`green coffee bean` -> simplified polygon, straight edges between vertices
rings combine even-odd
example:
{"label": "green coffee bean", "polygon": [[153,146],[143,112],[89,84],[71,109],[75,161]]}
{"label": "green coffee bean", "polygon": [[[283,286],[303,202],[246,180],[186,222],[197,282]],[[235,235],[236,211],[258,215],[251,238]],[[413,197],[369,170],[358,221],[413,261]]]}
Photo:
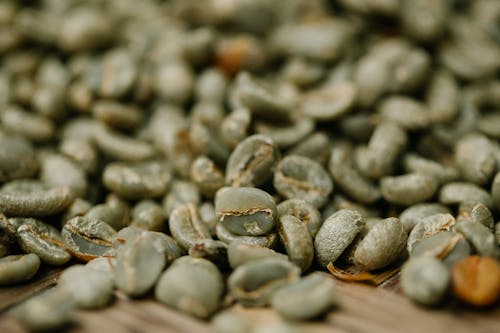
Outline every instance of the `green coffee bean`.
{"label": "green coffee bean", "polygon": [[500,172],[498,172],[495,176],[493,181],[491,185],[491,194],[493,201],[493,207],[500,211]]}
{"label": "green coffee bean", "polygon": [[478,128],[481,132],[490,137],[494,138],[498,140],[500,137],[500,114],[496,113],[490,113],[492,114],[488,114],[482,115],[482,116],[478,123]]}
{"label": "green coffee bean", "polygon": [[200,216],[202,220],[207,226],[211,235],[216,237],[216,227],[218,223],[218,219],[215,212],[215,205],[211,202],[204,202],[199,206],[199,210]]}
{"label": "green coffee bean", "polygon": [[211,320],[211,325],[214,329],[216,333],[248,333],[252,332],[253,326],[252,322],[245,316],[235,311],[230,310],[226,310],[219,313]]}
{"label": "green coffee bean", "polygon": [[163,231],[165,224],[164,214],[160,205],[155,202],[151,200],[142,200],[135,205],[132,210],[131,215],[131,221],[130,226],[147,230],[154,231]]}
{"label": "green coffee bean", "polygon": [[301,57],[293,57],[283,66],[282,73],[283,77],[288,81],[300,87],[305,87],[310,86],[316,83],[322,79],[325,75],[325,71],[324,67],[317,63],[308,60]]}
{"label": "green coffee bean", "polygon": [[493,231],[494,227],[494,221],[493,216],[491,212],[487,207],[482,204],[478,204],[473,207],[471,211],[470,216],[473,222],[479,223],[487,227],[492,231]]}
{"label": "green coffee bean", "polygon": [[37,272],[39,268],[40,264],[40,258],[35,254],[28,254],[24,255],[11,255],[4,257],[0,258],[0,285],[10,285],[19,283],[27,281],[31,279]]}
{"label": "green coffee bean", "polygon": [[14,136],[8,136],[0,133],[0,182],[4,183],[4,182],[15,179],[33,176],[38,168],[38,162],[36,158],[34,150],[30,142],[23,138]]}
{"label": "green coffee bean", "polygon": [[198,100],[203,101],[207,101],[217,103],[222,103],[224,100],[227,88],[228,83],[227,79],[224,75],[219,69],[211,67],[203,71],[198,77],[196,83],[195,90],[195,94]]}
{"label": "green coffee bean", "polygon": [[183,61],[174,60],[170,61],[162,62],[155,73],[154,80],[154,89],[158,95],[176,104],[185,104],[191,97],[194,86],[194,74],[190,67]]}
{"label": "green coffee bean", "polygon": [[104,155],[110,158],[123,161],[141,161],[149,159],[155,156],[156,153],[154,147],[150,144],[141,140],[129,137],[109,129],[103,128],[96,128],[96,132],[94,135],[95,144]]}
{"label": "green coffee bean", "polygon": [[316,318],[322,315],[337,303],[335,292],[335,283],[332,278],[320,273],[313,273],[279,289],[271,298],[271,306],[283,316],[288,319],[295,320],[307,320]]}
{"label": "green coffee bean", "polygon": [[316,161],[322,165],[325,165],[328,160],[330,152],[330,141],[328,137],[325,133],[321,132],[315,132],[304,139],[291,149],[289,152],[290,155],[296,155],[300,156],[307,157]]}
{"label": "green coffee bean", "polygon": [[279,218],[278,226],[278,230],[280,238],[285,247],[287,253],[290,259],[290,261],[300,267],[302,271],[306,271],[310,266],[314,257],[314,249],[312,237],[311,237],[306,225],[301,220],[294,216],[290,215],[284,215]]}
{"label": "green coffee bean", "polygon": [[273,123],[258,121],[255,124],[255,129],[257,133],[268,137],[280,148],[287,148],[296,144],[299,142],[313,131],[315,125],[312,119],[304,117],[295,117],[297,118],[285,123],[277,125]]}
{"label": "green coffee bean", "polygon": [[381,196],[379,189],[373,184],[359,173],[352,163],[350,150],[347,146],[338,145],[333,148],[331,152],[329,164],[329,170],[336,185],[338,185],[347,195],[360,202],[370,204],[378,200]]}
{"label": "green coffee bean", "polygon": [[52,265],[62,265],[68,262],[71,258],[70,254],[65,250],[65,246],[60,231],[51,225],[46,224],[39,220],[28,218],[17,218],[11,223],[19,225],[16,229],[18,237],[18,243],[22,250],[27,253],[33,253],[39,256],[42,261]]}
{"label": "green coffee bean", "polygon": [[116,264],[114,268],[114,279],[117,287],[127,294],[135,297],[143,295],[153,287],[165,265],[165,256],[153,245],[153,241],[147,232],[143,232],[137,237],[118,249],[116,257]]}
{"label": "green coffee bean", "polygon": [[369,141],[368,146],[358,150],[355,158],[357,166],[363,174],[371,178],[378,179],[384,176],[391,174],[395,160],[406,145],[407,141],[407,134],[398,126],[394,124],[386,122],[381,122],[375,129]]}
{"label": "green coffee bean", "polygon": [[226,167],[226,183],[233,186],[258,186],[264,183],[272,176],[273,168],[279,157],[279,151],[271,139],[265,136],[256,134],[248,137],[238,144],[229,157]]}
{"label": "green coffee bean", "polygon": [[6,193],[0,192],[0,211],[9,216],[44,216],[53,215],[61,212],[69,206],[74,199],[73,192],[67,187],[57,187],[52,189],[27,193]]}
{"label": "green coffee bean", "polygon": [[295,198],[300,198],[318,208],[324,205],[329,195],[333,189],[333,184],[331,178],[321,165],[311,159],[304,157],[291,155],[282,159],[278,164],[275,170],[273,184],[278,193],[288,199]]}
{"label": "green coffee bean", "polygon": [[301,109],[303,114],[316,120],[321,121],[331,121],[341,117],[351,110],[356,100],[357,94],[356,85],[351,82],[344,82],[336,84],[324,86],[317,89],[311,90],[304,96],[301,102]]}
{"label": "green coffee bean", "polygon": [[111,276],[102,271],[93,269],[82,265],[74,265],[64,271],[59,278],[57,288],[62,290],[68,294],[72,299],[76,306],[83,308],[96,308],[104,306],[110,302],[114,287],[114,283]]}
{"label": "green coffee bean", "polygon": [[438,203],[420,203],[409,207],[402,212],[399,217],[401,222],[408,233],[419,223],[422,219],[435,214],[443,214],[450,213],[450,210],[445,206]]}
{"label": "green coffee bean", "polygon": [[291,215],[297,218],[306,225],[308,230],[311,237],[315,237],[318,231],[321,226],[322,222],[321,216],[318,210],[310,204],[305,201],[301,199],[290,199],[283,201],[277,205],[278,217],[282,218],[280,217],[287,215]]}
{"label": "green coffee bean", "polygon": [[52,288],[44,292],[29,299],[12,310],[12,315],[27,328],[32,331],[57,331],[74,321],[73,312],[75,306],[73,300],[67,293],[57,288]]}
{"label": "green coffee bean", "polygon": [[455,231],[461,233],[472,245],[478,254],[485,256],[488,256],[496,258],[500,258],[500,247],[497,243],[495,236],[487,227],[479,223],[474,222],[466,220],[456,224],[454,228]]}
{"label": "green coffee bean", "polygon": [[491,179],[496,168],[496,162],[492,152],[492,145],[488,138],[479,134],[471,134],[464,137],[457,142],[455,149],[455,156],[456,162],[465,180],[466,180],[479,185],[484,185]]}
{"label": "green coffee bean", "polygon": [[483,203],[487,208],[492,208],[493,202],[491,195],[486,191],[476,185],[471,183],[461,182],[453,182],[443,186],[440,191],[439,196],[439,201],[446,205],[460,204],[458,203],[468,202]]}
{"label": "green coffee bean", "polygon": [[363,113],[355,113],[346,116],[339,120],[339,126],[342,133],[348,138],[356,141],[363,142],[367,142],[372,134],[374,130],[375,126],[375,118],[373,114]]}
{"label": "green coffee bean", "polygon": [[262,82],[258,82],[246,72],[241,72],[236,79],[235,93],[240,103],[251,111],[255,115],[262,118],[266,118],[272,120],[286,120],[291,112],[291,107],[288,101],[274,91],[270,91],[271,87],[266,85]]}
{"label": "green coffee bean", "polygon": [[129,224],[129,207],[125,202],[118,198],[112,195],[109,195],[106,203],[94,206],[84,215],[87,218],[95,220],[100,220],[106,223],[114,229],[119,230]]}
{"label": "green coffee bean", "polygon": [[437,259],[427,256],[421,256],[411,259],[404,265],[401,271],[401,286],[405,295],[414,301],[424,305],[434,305],[440,302],[444,297],[450,283],[451,278],[450,273],[447,267]]}
{"label": "green coffee bean", "polygon": [[49,154],[42,157],[40,175],[41,180],[49,187],[58,187],[65,186],[69,187],[76,196],[83,197],[85,196],[88,188],[87,180],[84,171],[77,165],[62,155]]}
{"label": "green coffee bean", "polygon": [[76,138],[67,138],[62,140],[59,146],[60,152],[69,158],[83,169],[86,173],[92,173],[96,171],[98,165],[98,159],[97,152],[94,146],[88,141]]}
{"label": "green coffee bean", "polygon": [[455,224],[455,218],[451,215],[447,213],[438,213],[436,214],[430,215],[420,219],[421,220],[417,223],[408,236],[407,245],[408,252],[411,253],[413,246],[423,239],[443,231],[449,231]]}
{"label": "green coffee bean", "polygon": [[172,213],[169,219],[169,228],[173,237],[183,249],[187,250],[193,246],[198,242],[207,239],[211,239],[211,235],[206,224],[201,220],[198,209],[195,205],[189,203],[178,206]]}
{"label": "green coffee bean", "polygon": [[66,222],[74,217],[78,216],[82,216],[86,214],[92,207],[92,204],[88,201],[84,199],[80,198],[76,198],[69,206],[64,214],[61,220],[63,226]]}
{"label": "green coffee bean", "polygon": [[441,259],[446,266],[450,268],[457,262],[463,259],[471,254],[471,248],[469,244],[462,235],[452,231],[443,231],[420,241],[413,246],[410,256],[412,257],[425,255],[426,256],[432,256]]}
{"label": "green coffee bean", "polygon": [[229,267],[227,251],[228,245],[221,241],[209,239],[205,239],[198,242],[188,250],[188,254],[192,257],[206,259],[214,263],[217,267],[221,269],[225,269]]}
{"label": "green coffee bean", "polygon": [[190,172],[192,181],[197,185],[201,193],[205,196],[209,198],[213,198],[216,192],[225,185],[225,179],[223,173],[218,169],[213,161],[203,155],[193,161]]}
{"label": "green coffee bean", "polygon": [[171,172],[165,162],[156,161],[154,162],[145,162],[132,164],[120,162],[109,163],[103,173],[103,182],[105,186],[123,198],[134,200],[148,198],[159,197],[165,193],[171,181]]}
{"label": "green coffee bean", "polygon": [[216,193],[215,200],[215,209],[220,222],[226,228],[233,233],[244,236],[257,236],[269,233],[273,229],[277,215],[277,209],[273,199],[269,194],[257,188],[243,187],[226,187],[221,189]]}
{"label": "green coffee bean", "polygon": [[220,306],[224,290],[224,284],[222,276],[215,265],[209,261],[201,258],[183,257],[179,259],[162,274],[155,289],[155,298],[166,305],[200,318],[206,318],[213,314]]}
{"label": "green coffee bean", "polygon": [[495,225],[495,236],[498,246],[500,246],[500,224],[498,221]]}
{"label": "green coffee bean", "polygon": [[458,112],[459,94],[459,89],[457,81],[451,73],[441,68],[432,75],[426,94],[426,102],[429,107],[429,117],[433,123],[448,123],[455,119]]}
{"label": "green coffee bean", "polygon": [[95,102],[92,108],[93,117],[108,125],[117,128],[128,129],[132,129],[137,127],[141,124],[143,115],[137,107],[121,104],[112,100],[103,99]]}
{"label": "green coffee bean", "polygon": [[[435,39],[443,33],[446,23],[446,18],[448,15],[450,7],[448,3],[444,2],[436,2],[428,3],[424,0],[425,1],[419,0],[415,1],[404,1],[401,4],[401,19],[404,31],[419,40],[427,41]],[[427,20],[422,18],[428,18]]]}
{"label": "green coffee bean", "polygon": [[77,216],[68,221],[64,226],[62,230],[62,238],[72,252],[73,255],[82,260],[87,261],[99,256],[104,256],[113,254],[113,240],[117,232],[110,226],[103,221]]}
{"label": "green coffee bean", "polygon": [[55,131],[55,126],[53,122],[43,116],[27,112],[17,108],[10,108],[0,113],[0,119],[4,128],[11,132],[23,137],[33,142],[45,142],[49,141],[54,137]]}
{"label": "green coffee bean", "polygon": [[459,172],[455,167],[451,166],[447,166],[439,163],[432,160],[427,159],[416,154],[409,153],[404,156],[403,162],[406,172],[411,173],[418,173],[427,175],[435,178],[436,181],[440,184],[446,184],[450,182],[456,181],[459,177]]}
{"label": "green coffee bean", "polygon": [[326,219],[317,234],[314,241],[316,260],[323,268],[331,262],[335,262],[355,238],[357,234],[361,231],[364,226],[365,222],[364,218],[356,211],[347,209],[343,209],[338,211]]}
{"label": "green coffee bean", "polygon": [[300,275],[300,269],[292,263],[281,259],[273,258],[266,258],[248,262],[236,268],[231,274],[228,279],[228,285],[229,291],[235,300],[245,306],[262,306],[268,304],[273,294],[280,288],[298,279]]}
{"label": "green coffee bean", "polygon": [[208,156],[218,163],[223,164],[227,161],[230,151],[221,140],[219,137],[219,131],[218,127],[212,128],[207,124],[206,124],[201,121],[192,121],[189,131],[189,137],[191,146],[194,151]]}
{"label": "green coffee bean", "polygon": [[98,257],[98,258],[90,260],[85,266],[89,269],[91,269],[99,271],[105,273],[113,282],[113,286],[114,284],[114,275],[113,271],[116,264],[116,258],[106,257]]}
{"label": "green coffee bean", "polygon": [[251,122],[251,114],[249,110],[240,108],[233,111],[226,116],[222,122],[221,127],[221,137],[227,146],[233,149],[248,136],[249,127]]}
{"label": "green coffee bean", "polygon": [[386,266],[392,263],[401,256],[405,248],[407,236],[402,224],[397,218],[387,218],[375,224],[357,245],[354,254],[354,263],[366,270],[375,270]]}
{"label": "green coffee bean", "polygon": [[321,213],[324,219],[328,218],[333,212],[343,209],[349,209],[358,211],[362,216],[367,217],[376,217],[381,215],[380,210],[375,206],[366,206],[350,200],[341,194],[338,194],[334,196],[332,204],[331,209],[328,214],[327,210],[325,210]]}
{"label": "green coffee bean", "polygon": [[10,181],[6,183],[0,188],[0,192],[5,193],[27,193],[39,191],[43,191],[47,190],[47,186],[38,180],[30,179],[16,179]]}
{"label": "green coffee bean", "polygon": [[378,111],[383,121],[388,121],[393,122],[398,125],[407,130],[419,130],[427,127],[429,123],[429,112],[424,104],[420,103],[413,99],[400,95],[393,95],[382,100],[378,106]]}
{"label": "green coffee bean", "polygon": [[163,204],[163,210],[167,217],[168,217],[172,214],[173,210],[184,204],[190,203],[197,206],[200,201],[200,195],[199,191],[197,187],[194,183],[186,181],[180,180],[174,180],[167,195],[164,197]]}
{"label": "green coffee bean", "polygon": [[261,259],[270,258],[275,258],[284,260],[288,260],[288,257],[269,248],[254,244],[239,242],[234,242],[229,244],[227,248],[227,254],[228,260],[230,265],[233,270],[242,265],[248,262]]}
{"label": "green coffee bean", "polygon": [[399,205],[410,206],[417,203],[425,201],[433,196],[438,187],[438,184],[433,177],[417,173],[403,175],[392,177],[385,177],[381,179],[380,186],[382,195],[386,201]]}
{"label": "green coffee bean", "polygon": [[217,238],[227,244],[238,243],[248,244],[260,246],[268,248],[274,248],[276,245],[278,237],[276,233],[270,233],[266,235],[258,236],[243,236],[235,234],[228,230],[221,222],[216,225],[216,232]]}

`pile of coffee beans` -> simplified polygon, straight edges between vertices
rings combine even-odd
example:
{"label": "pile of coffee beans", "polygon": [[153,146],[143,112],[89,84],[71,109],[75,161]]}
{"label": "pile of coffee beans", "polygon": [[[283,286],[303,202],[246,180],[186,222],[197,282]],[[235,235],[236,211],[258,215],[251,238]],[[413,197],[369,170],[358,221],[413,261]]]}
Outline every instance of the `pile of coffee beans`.
{"label": "pile of coffee beans", "polygon": [[[500,295],[500,2],[495,0],[288,0],[141,0],[7,0],[0,2],[0,285],[7,286],[29,282],[43,266],[67,267],[56,286],[13,308],[11,313],[31,330],[52,330],[74,321],[75,310],[109,306],[117,292],[132,298],[152,297],[165,305],[212,322],[218,332],[258,332],[262,329],[224,309],[235,302],[249,307],[271,306],[287,320],[304,321],[319,317],[340,303],[327,268],[378,275],[401,266],[400,279],[403,293],[417,303],[434,306],[457,300],[480,308],[496,303]],[[283,331],[299,330],[290,324]]]}

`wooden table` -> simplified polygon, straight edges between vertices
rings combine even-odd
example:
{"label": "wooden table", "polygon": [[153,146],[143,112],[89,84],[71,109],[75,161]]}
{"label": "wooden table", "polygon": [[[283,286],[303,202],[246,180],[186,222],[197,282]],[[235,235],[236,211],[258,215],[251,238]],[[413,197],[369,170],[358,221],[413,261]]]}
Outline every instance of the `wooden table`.
{"label": "wooden table", "polygon": [[[380,287],[375,287],[338,281],[338,292],[341,304],[320,321],[298,324],[307,332],[315,333],[330,332],[388,333],[399,332],[431,333],[435,332],[464,333],[478,332],[483,333],[500,333],[500,305],[479,311],[467,308],[455,302],[443,308],[430,309],[417,306],[400,294],[397,276]],[[118,332],[209,333],[213,331],[207,323],[183,314],[162,305],[149,298],[138,300],[131,300],[118,293],[114,304],[106,308],[93,311],[78,311],[77,316],[79,324],[67,329],[71,333]],[[40,273],[34,282],[24,285],[11,288],[0,288],[0,333],[22,333],[27,332],[6,314],[8,308],[35,293],[56,283],[60,270],[53,270]],[[237,305],[231,306],[254,322],[269,324],[282,320],[272,309],[247,309]]]}

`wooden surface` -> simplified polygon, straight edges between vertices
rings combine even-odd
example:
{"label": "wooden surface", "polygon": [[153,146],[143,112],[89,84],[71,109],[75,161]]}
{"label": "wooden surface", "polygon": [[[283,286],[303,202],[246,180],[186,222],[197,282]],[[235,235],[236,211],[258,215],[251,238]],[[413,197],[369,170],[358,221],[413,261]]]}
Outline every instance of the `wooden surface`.
{"label": "wooden surface", "polygon": [[[338,281],[338,296],[341,304],[321,320],[305,324],[297,324],[307,332],[315,333],[332,332],[386,332],[408,332],[429,333],[434,332],[469,333],[473,332],[488,333],[500,332],[500,306],[497,305],[486,310],[479,311],[467,308],[457,303],[448,304],[445,308],[429,309],[417,306],[400,294],[397,276],[378,288],[359,284],[354,284]],[[68,332],[80,333],[99,332],[150,332],[209,333],[213,331],[206,322],[197,320],[168,308],[148,298],[140,300],[131,300],[122,295],[118,294],[112,306],[94,311],[78,311],[77,316],[78,324],[68,328]],[[35,293],[56,283],[60,271],[52,270],[39,275],[35,282],[12,288],[0,288],[0,333],[22,333],[26,332],[7,313],[8,308]],[[233,304],[232,309],[241,313],[255,323],[270,325],[282,321],[278,314],[269,309],[247,309]]]}

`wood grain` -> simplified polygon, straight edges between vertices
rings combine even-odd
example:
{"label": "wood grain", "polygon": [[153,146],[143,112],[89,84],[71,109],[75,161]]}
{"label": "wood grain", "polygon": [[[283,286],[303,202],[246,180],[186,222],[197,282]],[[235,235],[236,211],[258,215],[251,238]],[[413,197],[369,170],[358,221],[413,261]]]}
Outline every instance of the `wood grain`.
{"label": "wood grain", "polygon": [[[445,308],[430,309],[417,306],[400,294],[397,276],[377,288],[365,285],[337,281],[340,305],[321,320],[309,323],[297,323],[303,332],[318,333],[337,333],[356,332],[363,333],[392,332],[429,333],[438,332],[469,333],[473,332],[484,333],[500,333],[500,307],[497,305],[486,310],[478,311],[466,308],[457,303],[448,304]],[[106,332],[122,332],[211,333],[212,329],[208,323],[188,316],[168,308],[151,299],[132,300],[118,293],[115,302],[109,307],[93,311],[78,311],[76,318],[78,322],[66,331],[73,333]],[[5,308],[50,285],[54,284],[60,271],[49,271],[32,284],[0,290],[0,304]],[[270,309],[250,309],[231,304],[231,309],[240,313],[254,323],[260,325],[271,325],[282,321],[279,315]],[[4,312],[0,317],[0,332],[27,333],[24,329]]]}

